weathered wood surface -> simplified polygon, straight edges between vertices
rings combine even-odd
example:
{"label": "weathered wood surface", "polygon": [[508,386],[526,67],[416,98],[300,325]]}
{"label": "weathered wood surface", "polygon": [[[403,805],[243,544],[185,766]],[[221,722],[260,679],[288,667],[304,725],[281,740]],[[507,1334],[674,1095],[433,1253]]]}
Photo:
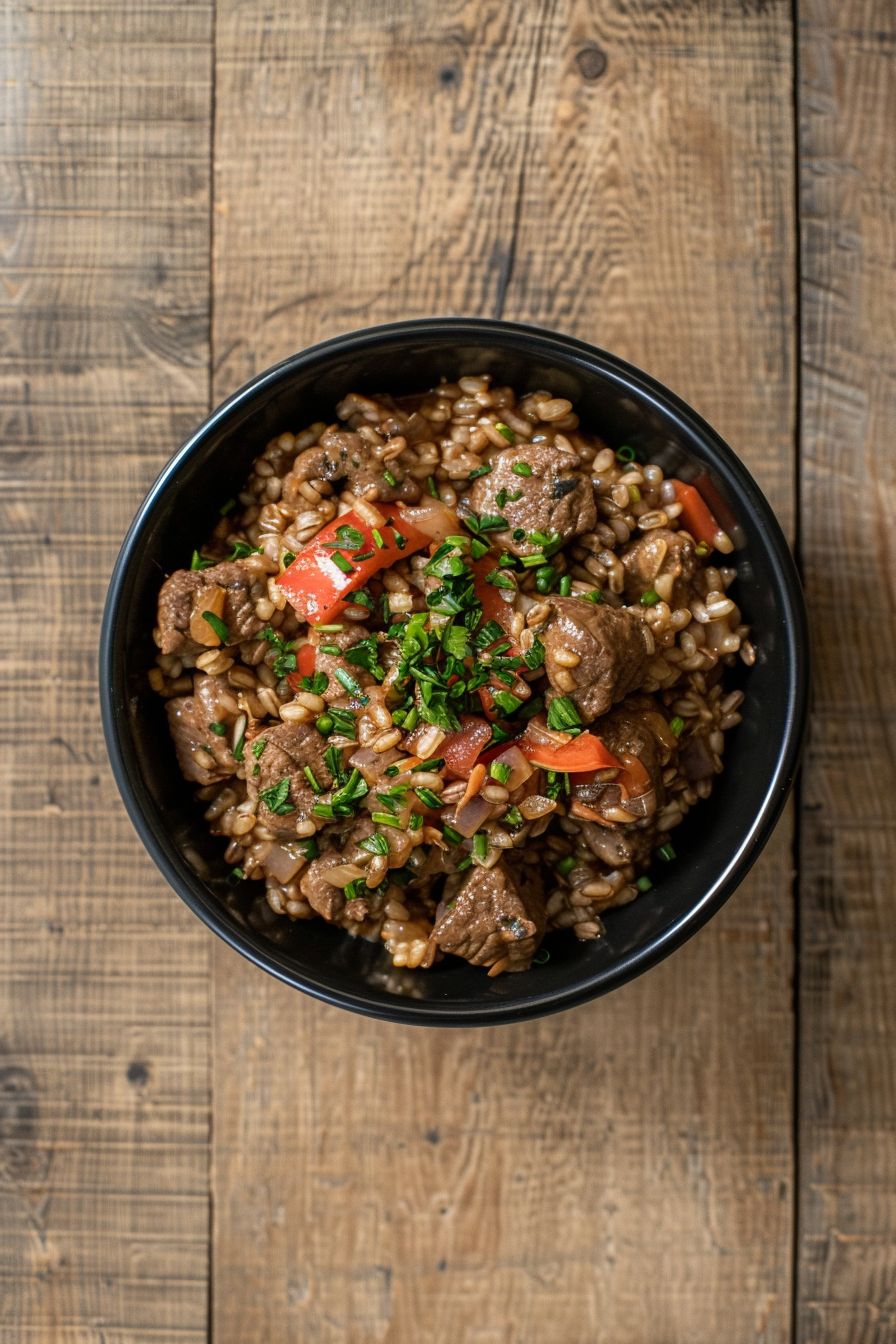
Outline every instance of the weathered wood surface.
{"label": "weathered wood surface", "polygon": [[[894,353],[894,17],[888,0],[798,0],[798,28],[785,0],[577,0],[264,5],[257,0],[7,2],[0,31],[4,83],[0,236],[1,519],[9,581],[2,588],[0,1046],[0,1340],[15,1344],[129,1344],[133,1341],[501,1342],[884,1344],[896,1335],[893,947],[888,902],[894,856],[892,726],[892,569]],[[647,367],[693,402],[748,461],[801,545],[815,627],[818,696],[800,826],[799,1022],[792,1004],[793,824],[785,819],[754,875],[717,920],[673,959],[606,1001],[524,1028],[435,1035],[362,1021],[315,1004],[264,978],[219,945],[173,900],[126,823],[103,757],[94,686],[97,623],[114,552],[143,489],[208,403],[302,343],[368,322],[437,312],[500,314],[573,330]],[[801,214],[802,454],[796,457],[796,183]],[[800,124],[792,116],[797,47]]]}
{"label": "weathered wood surface", "polygon": [[896,817],[893,725],[896,712],[893,531],[896,524],[896,357],[893,269],[896,256],[896,79],[896,10],[884,0],[807,0],[801,5],[800,48],[803,405],[802,548],[816,652],[815,714],[804,779],[801,835],[800,1172],[797,1344],[881,1344],[896,1338],[896,944],[893,929]]}
{"label": "weathered wood surface", "polygon": [[99,615],[112,562],[133,508],[165,458],[208,405],[210,6],[100,3],[6,4],[0,26],[3,87],[0,253],[0,418],[3,450],[0,506],[5,577],[0,589],[2,708],[0,712],[0,872],[0,1338],[14,1344],[119,1344],[205,1340],[207,1312],[209,1075],[208,938],[162,884],[125,818],[107,767],[99,723],[95,664]]}
{"label": "weathered wood surface", "polygon": [[[731,907],[686,950],[627,990],[573,1014],[517,1028],[437,1035],[349,1019],[262,978],[223,947],[215,948],[213,1321],[218,1344],[274,1337],[290,1341],[674,1341],[787,1340],[790,1326],[792,1059],[790,822],[784,822],[765,861]],[[443,310],[540,320],[593,339],[654,370],[710,416],[761,477],[786,523],[792,518],[794,240],[790,7],[467,3],[334,6],[318,14],[221,1],[217,16],[214,291],[215,397],[301,344],[367,322]]]}

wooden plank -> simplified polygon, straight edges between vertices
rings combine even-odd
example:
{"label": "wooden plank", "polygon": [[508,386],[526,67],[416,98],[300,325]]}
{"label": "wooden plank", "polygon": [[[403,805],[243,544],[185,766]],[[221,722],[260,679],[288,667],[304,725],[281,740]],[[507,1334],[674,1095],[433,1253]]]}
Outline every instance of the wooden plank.
{"label": "wooden plank", "polygon": [[892,874],[896,865],[896,787],[892,735],[895,709],[892,533],[896,492],[892,431],[896,416],[896,321],[893,306],[893,261],[896,254],[896,161],[894,157],[896,16],[887,0],[800,0],[799,16],[802,261],[802,550],[815,642],[815,712],[804,781],[801,821],[800,1180],[797,1340],[802,1344],[864,1344],[896,1338],[896,948],[892,928]]}
{"label": "wooden plank", "polygon": [[[755,874],[732,905],[685,951],[610,999],[538,1024],[444,1035],[356,1020],[265,979],[222,946],[215,952],[214,1337],[217,1344],[272,1338],[294,1341],[514,1341],[783,1341],[789,1337],[791,1214],[791,824],[785,821]],[[605,344],[657,372],[714,419],[766,485],[786,523],[792,518],[793,310],[791,30],[789,5],[634,3],[400,3],[267,9],[225,0],[218,4],[216,104],[215,397],[308,341],[374,321],[450,310],[540,320]]]}
{"label": "wooden plank", "polygon": [[5,6],[2,23],[4,212],[0,248],[0,421],[3,445],[0,509],[6,576],[0,596],[2,634],[0,747],[6,767],[0,779],[0,1022],[0,1339],[38,1344],[205,1340],[207,1319],[209,1110],[208,937],[166,889],[127,823],[106,766],[97,706],[95,660],[99,618],[114,555],[142,493],[185,432],[207,408],[211,11],[207,2],[178,7],[57,0],[49,4]]}

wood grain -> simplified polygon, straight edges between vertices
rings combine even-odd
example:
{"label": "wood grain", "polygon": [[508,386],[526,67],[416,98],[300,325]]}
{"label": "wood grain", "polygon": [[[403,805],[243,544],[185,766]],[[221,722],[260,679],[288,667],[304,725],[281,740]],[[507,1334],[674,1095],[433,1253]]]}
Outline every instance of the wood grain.
{"label": "wood grain", "polygon": [[892,543],[896,481],[892,436],[896,415],[896,319],[893,304],[893,263],[896,253],[896,161],[894,157],[896,14],[884,0],[805,0],[800,6],[800,100],[803,367],[802,546],[816,651],[815,712],[805,777],[801,826],[800,1170],[798,1344],[868,1344],[896,1339],[896,1059],[896,948],[892,928],[892,896],[896,851],[894,740],[896,638]]}
{"label": "wood grain", "polygon": [[6,578],[0,591],[2,638],[0,910],[0,1338],[10,1344],[117,1344],[205,1340],[207,1311],[209,1070],[208,937],[173,898],[136,842],[106,767],[97,704],[95,661],[100,612],[114,555],[139,498],[173,448],[207,407],[209,211],[210,6],[60,2],[3,6],[2,220],[0,231],[0,418],[3,448],[0,508]]}
{"label": "wood grain", "polygon": [[[262,978],[223,947],[215,949],[214,1072],[214,1337],[217,1344],[274,1337],[288,1341],[474,1341],[478,1344],[777,1341],[789,1338],[792,1189],[791,824],[785,820],[759,869],[721,917],[674,959],[611,998],[558,1018],[515,1028],[436,1035],[354,1019]],[[610,346],[656,372],[709,415],[761,478],[786,524],[793,520],[794,298],[790,8],[782,3],[440,3],[340,6],[263,8],[221,0],[217,17],[214,294],[215,397],[304,343],[365,322],[436,312],[496,313],[548,323]]]}

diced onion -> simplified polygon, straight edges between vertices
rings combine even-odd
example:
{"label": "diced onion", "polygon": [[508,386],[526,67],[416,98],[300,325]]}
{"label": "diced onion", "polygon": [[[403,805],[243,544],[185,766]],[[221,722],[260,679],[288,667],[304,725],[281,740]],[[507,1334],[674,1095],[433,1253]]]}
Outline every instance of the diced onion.
{"label": "diced onion", "polygon": [[365,877],[365,871],[359,865],[350,863],[336,865],[326,868],[321,868],[320,876],[329,884],[342,890],[352,882]]}
{"label": "diced onion", "polygon": [[457,513],[440,500],[429,498],[416,507],[401,506],[400,515],[421,532],[429,536],[437,543],[443,542],[447,536],[459,534],[462,530]]}
{"label": "diced onion", "polygon": [[279,883],[284,884],[289,883],[306,862],[305,856],[292,845],[288,844],[273,843],[270,848],[264,860],[265,871]]}
{"label": "diced onion", "polygon": [[492,805],[478,793],[471,798],[461,807],[456,810],[454,822],[449,823],[461,834],[467,838],[472,837],[485,821],[492,816]]}

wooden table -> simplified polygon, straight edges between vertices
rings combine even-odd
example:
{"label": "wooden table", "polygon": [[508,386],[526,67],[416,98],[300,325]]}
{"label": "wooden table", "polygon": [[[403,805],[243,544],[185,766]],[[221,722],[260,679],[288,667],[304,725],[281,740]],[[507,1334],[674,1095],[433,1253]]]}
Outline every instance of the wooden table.
{"label": "wooden table", "polygon": [[[373,0],[316,5],[279,0],[10,0],[3,6],[2,429],[3,920],[0,1039],[0,1335],[9,1344],[468,1342],[472,1344],[829,1344],[885,1344],[896,1339],[896,958],[894,954],[894,552],[896,12],[889,0]],[[375,321],[445,312],[499,315],[557,326],[620,353],[675,388],[713,422],[753,469],[794,541],[805,575],[817,654],[813,733],[800,790],[760,864],[722,914],[680,953],[611,998],[537,1024],[453,1034],[394,1028],[321,1006],[263,976],[214,939],[168,891],[126,821],[105,761],[97,709],[96,636],[105,586],[125,526],[159,467],[208,408],[262,367],[315,339]]]}

